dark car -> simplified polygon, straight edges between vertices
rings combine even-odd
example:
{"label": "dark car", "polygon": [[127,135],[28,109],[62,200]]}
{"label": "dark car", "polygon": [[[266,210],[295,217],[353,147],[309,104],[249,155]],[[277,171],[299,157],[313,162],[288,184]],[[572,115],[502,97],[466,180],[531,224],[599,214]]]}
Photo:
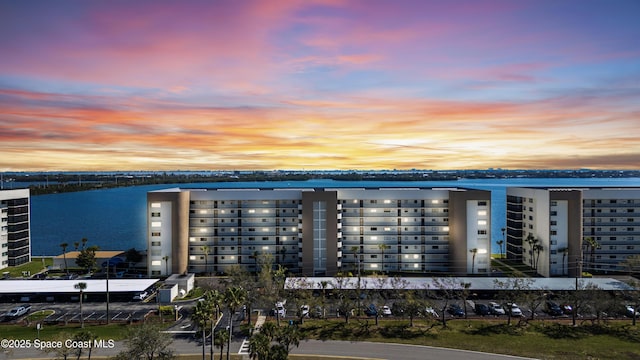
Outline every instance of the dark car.
{"label": "dark car", "polygon": [[489,308],[486,304],[476,303],[474,309],[475,313],[478,315],[484,316],[492,314]]}
{"label": "dark car", "polygon": [[450,315],[458,317],[463,317],[465,314],[464,310],[459,306],[454,304],[453,304],[448,307],[447,311]]}
{"label": "dark car", "polygon": [[563,311],[561,307],[557,304],[551,301],[547,301],[545,304],[545,311],[551,316],[559,316],[563,315]]}
{"label": "dark car", "polygon": [[377,310],[374,304],[371,304],[367,307],[366,307],[364,311],[367,316],[377,316],[378,314]]}

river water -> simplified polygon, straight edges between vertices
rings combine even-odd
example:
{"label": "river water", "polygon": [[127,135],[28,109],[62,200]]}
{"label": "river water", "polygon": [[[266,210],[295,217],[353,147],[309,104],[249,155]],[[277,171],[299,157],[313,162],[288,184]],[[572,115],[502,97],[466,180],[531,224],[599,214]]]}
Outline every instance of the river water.
{"label": "river water", "polygon": [[518,178],[514,179],[464,179],[453,181],[348,181],[323,180],[262,182],[243,182],[151,185],[68,193],[32,196],[31,208],[32,256],[57,255],[62,252],[60,244],[64,242],[70,244],[68,250],[73,250],[73,244],[84,238],[88,239],[87,245],[97,245],[103,250],[125,250],[131,248],[142,250],[146,249],[146,195],[148,191],[174,187],[191,188],[256,188],[373,187],[458,187],[479,189],[492,191],[492,238],[494,249],[499,249],[494,243],[502,238],[500,229],[505,226],[506,187],[546,186],[553,187],[597,187],[601,186],[640,187],[640,178],[616,178],[612,179],[600,178],[582,179],[564,178],[542,179]]}

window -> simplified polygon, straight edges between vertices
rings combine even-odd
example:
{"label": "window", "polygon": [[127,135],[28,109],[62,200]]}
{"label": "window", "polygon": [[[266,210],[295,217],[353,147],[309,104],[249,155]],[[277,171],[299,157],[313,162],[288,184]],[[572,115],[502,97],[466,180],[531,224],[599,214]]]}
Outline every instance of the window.
{"label": "window", "polygon": [[161,236],[161,233],[159,232],[153,232],[152,231],[151,236],[157,237]]}
{"label": "window", "polygon": [[161,242],[159,241],[153,241],[152,243],[151,241],[151,246],[161,246]]}
{"label": "window", "polygon": [[160,212],[152,212],[151,215],[151,217],[159,217],[161,216]]}

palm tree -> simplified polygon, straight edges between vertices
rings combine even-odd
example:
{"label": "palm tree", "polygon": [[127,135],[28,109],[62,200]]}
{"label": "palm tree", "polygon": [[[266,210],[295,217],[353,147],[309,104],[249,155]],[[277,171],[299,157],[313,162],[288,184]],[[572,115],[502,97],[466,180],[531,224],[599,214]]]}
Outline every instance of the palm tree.
{"label": "palm tree", "polygon": [[76,241],[75,243],[74,241],[74,250],[77,251],[78,251],[78,250],[80,243]]}
{"label": "palm tree", "polygon": [[191,318],[197,325],[200,329],[202,333],[202,358],[205,359],[206,357],[205,353],[206,345],[206,328],[207,322],[212,316],[212,312],[213,308],[205,301],[199,301],[194,308]]}
{"label": "palm tree", "polygon": [[378,247],[381,251],[381,269],[384,274],[384,250],[386,249],[390,249],[390,246],[382,243],[377,245],[379,246]]}
{"label": "palm tree", "polygon": [[88,239],[87,238],[83,238],[81,239],[82,245],[82,249],[84,249],[86,244],[88,241]]}
{"label": "palm tree", "polygon": [[205,245],[201,247],[201,251],[203,251],[205,258],[205,274],[208,273],[208,256],[210,252],[210,247],[207,245]]}
{"label": "palm tree", "polygon": [[537,245],[538,240],[531,234],[529,234],[525,240],[529,245],[529,259],[530,267],[533,268],[534,266],[534,260],[533,262],[534,255],[533,248],[536,243]]}
{"label": "palm tree", "polygon": [[538,267],[538,263],[540,255],[540,253],[543,249],[543,247],[541,244],[537,244],[537,243],[533,246],[533,250],[535,259],[535,268],[537,271]]}
{"label": "palm tree", "polygon": [[230,338],[229,331],[227,330],[222,330],[218,332],[218,340],[217,344],[221,345],[220,346],[220,359],[224,358],[223,357],[223,351],[226,343],[229,342]]}
{"label": "palm tree", "polygon": [[583,240],[586,245],[587,249],[590,249],[590,270],[592,273],[595,268],[595,250],[601,248],[600,244],[593,238],[591,237],[587,237]]}
{"label": "palm tree", "polygon": [[79,290],[79,295],[80,295],[79,299],[80,303],[80,314],[81,328],[84,328],[84,322],[82,304],[83,306],[83,292],[87,287],[87,283],[83,282],[81,282],[74,285],[75,289]]}
{"label": "palm tree", "polygon": [[228,360],[230,356],[229,350],[231,338],[233,333],[233,327],[232,318],[239,306],[246,302],[247,294],[246,290],[240,287],[231,287],[227,288],[224,294],[224,302],[226,305],[229,312],[229,335],[226,355]]}
{"label": "palm tree", "polygon": [[170,256],[166,255],[162,257],[162,259],[165,263],[165,268],[167,277],[169,275],[168,262],[169,257]]}
{"label": "palm tree", "polygon": [[563,271],[563,275],[567,275],[566,267],[565,262],[566,256],[567,258],[568,250],[569,250],[568,247],[564,247],[559,249],[558,248],[558,252],[563,254],[562,267]]}
{"label": "palm tree", "polygon": [[[219,311],[224,301],[224,294],[219,292],[218,290],[208,290],[204,295],[205,301],[212,310],[213,315],[215,315],[215,319],[217,320],[219,316]],[[216,322],[212,320],[211,323],[211,339],[210,358],[213,359],[214,346],[215,342],[215,324]]]}
{"label": "palm tree", "polygon": [[469,252],[472,253],[472,274],[474,274],[475,262],[475,258],[478,251],[477,247],[472,249],[470,249]]}
{"label": "palm tree", "polygon": [[66,256],[66,248],[68,247],[68,243],[64,242],[60,244],[61,249],[62,247],[64,261],[65,267],[65,271],[68,275],[68,270]]}

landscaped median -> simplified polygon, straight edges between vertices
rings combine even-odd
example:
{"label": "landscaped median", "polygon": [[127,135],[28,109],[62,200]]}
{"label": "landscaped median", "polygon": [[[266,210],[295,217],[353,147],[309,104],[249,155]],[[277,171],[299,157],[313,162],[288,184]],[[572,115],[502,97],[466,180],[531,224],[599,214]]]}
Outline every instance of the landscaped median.
{"label": "landscaped median", "polygon": [[389,342],[471,350],[475,351],[504,354],[542,359],[582,360],[586,358],[619,360],[640,358],[640,327],[634,327],[627,321],[611,321],[606,324],[595,325],[587,324],[574,327],[569,323],[545,321],[534,321],[522,326],[505,324],[502,320],[456,320],[447,322],[447,327],[443,328],[439,322],[415,321],[414,326],[409,328],[408,320],[382,320],[377,327],[374,319],[358,319],[347,323],[343,320],[317,320],[304,322],[299,328],[307,339]]}

